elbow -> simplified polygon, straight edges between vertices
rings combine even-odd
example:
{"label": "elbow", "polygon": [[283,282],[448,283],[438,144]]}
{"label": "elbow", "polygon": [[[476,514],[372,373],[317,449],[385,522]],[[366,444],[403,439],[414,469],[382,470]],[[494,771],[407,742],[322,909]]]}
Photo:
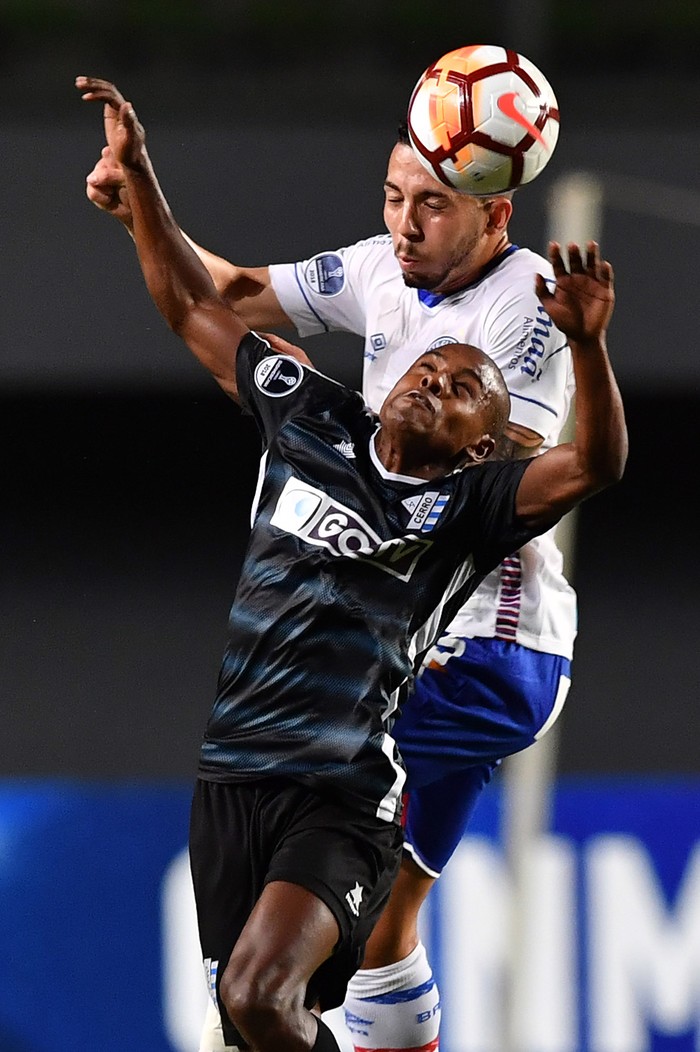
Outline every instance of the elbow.
{"label": "elbow", "polygon": [[608,466],[609,480],[608,485],[613,485],[619,483],[622,479],[625,472],[628,456],[629,449],[627,433],[625,432],[624,436],[610,457],[610,462]]}
{"label": "elbow", "polygon": [[595,466],[595,470],[589,473],[591,489],[593,492],[608,488],[619,483],[623,478],[626,467],[628,452],[627,440],[616,449],[609,451],[607,456]]}
{"label": "elbow", "polygon": [[199,304],[195,298],[185,292],[179,292],[178,295],[165,298],[159,306],[164,317],[170,329],[179,337],[187,342],[188,332],[192,327],[197,316]]}

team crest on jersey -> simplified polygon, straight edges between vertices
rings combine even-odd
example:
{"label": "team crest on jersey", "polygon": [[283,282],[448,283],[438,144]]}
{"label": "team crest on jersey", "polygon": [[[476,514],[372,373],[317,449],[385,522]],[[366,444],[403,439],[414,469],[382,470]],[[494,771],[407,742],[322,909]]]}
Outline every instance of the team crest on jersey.
{"label": "team crest on jersey", "polygon": [[401,502],[411,516],[406,528],[424,533],[431,532],[450,499],[449,494],[444,494],[437,491],[429,491],[413,496]]}
{"label": "team crest on jersey", "polygon": [[445,335],[438,338],[431,343],[427,349],[428,352],[450,344],[456,344],[460,342],[456,337]]}
{"label": "team crest on jersey", "polygon": [[261,392],[270,397],[283,397],[291,393],[301,382],[303,375],[303,366],[295,359],[285,355],[274,355],[264,359],[255,367],[254,378],[256,386]]}
{"label": "team crest on jersey", "polygon": [[404,581],[409,580],[420,558],[431,546],[432,542],[409,536],[383,541],[367,522],[358,514],[309,484],[291,476],[285,484],[270,520],[271,525],[297,537],[307,543],[325,548],[334,555],[365,560],[385,572]]}
{"label": "team crest on jersey", "polygon": [[345,284],[344,268],[342,258],[336,253],[323,253],[314,257],[307,263],[304,273],[305,280],[315,293],[324,296],[334,296],[341,292]]}

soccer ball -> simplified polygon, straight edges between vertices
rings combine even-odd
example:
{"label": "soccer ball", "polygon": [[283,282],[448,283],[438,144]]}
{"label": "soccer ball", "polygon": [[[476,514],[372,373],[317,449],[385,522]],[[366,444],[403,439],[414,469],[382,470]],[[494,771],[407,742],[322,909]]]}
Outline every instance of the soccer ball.
{"label": "soccer ball", "polygon": [[418,159],[440,182],[466,194],[485,196],[511,190],[531,181],[543,170],[552,155],[559,134],[559,109],[553,90],[539,69],[525,57],[509,49],[488,45],[475,45],[451,51],[429,66],[417,82],[410,99],[407,118],[410,143]]}

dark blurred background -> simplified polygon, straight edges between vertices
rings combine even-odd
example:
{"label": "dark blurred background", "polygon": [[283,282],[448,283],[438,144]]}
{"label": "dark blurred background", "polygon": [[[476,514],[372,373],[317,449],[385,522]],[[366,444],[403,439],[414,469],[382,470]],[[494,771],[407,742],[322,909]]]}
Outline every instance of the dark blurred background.
{"label": "dark blurred background", "polygon": [[[482,41],[510,46],[539,64],[556,90],[562,116],[559,146],[545,173],[517,195],[512,238],[542,252],[547,242],[550,197],[559,180],[575,171],[594,173],[603,188],[602,248],[617,270],[618,305],[609,340],[628,409],[632,452],[623,484],[585,505],[579,518],[574,579],[581,603],[572,693],[561,722],[560,768],[564,773],[695,772],[696,639],[700,633],[695,556],[696,421],[700,415],[700,356],[696,349],[697,230],[700,225],[700,7],[695,0],[463,4],[381,0],[266,2],[194,0],[3,0],[0,9],[0,437],[2,453],[1,770],[7,775],[191,777],[213,693],[243,544],[257,463],[257,435],[168,331],[145,295],[128,235],[84,199],[84,179],[103,146],[100,107],[82,103],[72,81],[79,72],[112,78],[137,107],[161,181],[181,225],[199,242],[243,264],[299,259],[380,232],[384,166],[413,84],[428,63],[452,48]],[[304,341],[319,364],[359,385],[361,354],[358,340]]]}

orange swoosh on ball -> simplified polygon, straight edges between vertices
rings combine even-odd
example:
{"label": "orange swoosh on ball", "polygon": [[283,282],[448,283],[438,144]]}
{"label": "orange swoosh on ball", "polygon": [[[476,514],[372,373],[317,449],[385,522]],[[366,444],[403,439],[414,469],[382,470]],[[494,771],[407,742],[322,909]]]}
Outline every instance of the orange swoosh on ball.
{"label": "orange swoosh on ball", "polygon": [[527,119],[524,114],[520,112],[516,106],[515,101],[519,96],[514,92],[509,92],[498,97],[497,104],[502,113],[519,124],[546,148],[546,143],[538,128]]}

